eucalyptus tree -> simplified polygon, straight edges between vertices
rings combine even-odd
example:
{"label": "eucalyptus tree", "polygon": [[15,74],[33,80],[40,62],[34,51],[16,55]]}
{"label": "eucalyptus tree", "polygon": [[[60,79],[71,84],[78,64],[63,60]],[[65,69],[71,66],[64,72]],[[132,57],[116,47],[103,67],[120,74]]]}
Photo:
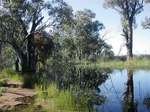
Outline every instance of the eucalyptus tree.
{"label": "eucalyptus tree", "polygon": [[[73,27],[74,23],[73,16],[73,11],[72,7],[62,0],[57,0],[53,2],[54,6],[52,12],[53,16],[53,17],[55,20],[55,25],[53,31],[54,37],[54,41],[55,49],[53,51],[54,58],[61,56],[59,57],[63,58],[67,58],[68,59],[73,58],[74,52],[75,52],[74,48],[77,46],[74,46],[73,41],[73,32],[74,28]],[[55,6],[56,4],[57,6],[56,8]],[[55,56],[58,55],[60,56]]]}
{"label": "eucalyptus tree", "polygon": [[142,0],[105,0],[104,6],[107,8],[111,8],[117,11],[121,16],[122,28],[123,34],[122,34],[125,38],[126,42],[127,54],[127,59],[131,59],[133,56],[133,29],[135,28],[136,24],[136,16],[142,12],[143,11],[143,7],[144,1]]}
{"label": "eucalyptus tree", "polygon": [[[105,53],[104,52],[102,52],[107,50],[109,52],[111,51],[111,47],[107,47],[110,46],[103,40],[102,39],[100,33],[101,30],[104,29],[104,25],[100,22],[96,20],[94,20],[95,18],[95,13],[94,13],[90,10],[86,9],[82,11],[77,11],[74,15],[72,7],[67,4],[64,2],[62,2],[57,9],[57,13],[55,13],[55,16],[56,20],[61,20],[61,22],[59,21],[57,21],[57,23],[54,29],[55,45],[55,51],[56,49],[55,56],[55,58],[59,51],[59,54],[64,58],[68,60],[69,59],[73,60],[74,59],[79,59],[88,58],[89,56],[96,55],[103,56],[101,55]],[[107,56],[107,53],[105,52],[106,54]],[[62,19],[57,19],[60,18]]]}
{"label": "eucalyptus tree", "polygon": [[102,40],[100,33],[100,31],[104,29],[104,25],[100,22],[96,20],[94,20],[95,18],[95,13],[94,13],[90,10],[85,9],[84,11],[77,11],[74,16],[75,20],[75,33],[77,38],[76,39],[77,47],[78,45],[77,50],[78,56],[81,58],[87,58],[91,55],[98,55],[104,53],[101,51],[105,49],[105,47],[106,43],[107,44],[106,42]]}
{"label": "eucalyptus tree", "polygon": [[[6,5],[8,6],[4,6],[7,11],[7,12],[0,16],[0,42],[5,43],[3,44],[8,44],[12,47],[20,61],[21,61],[22,72],[28,72],[35,73],[38,59],[38,53],[41,51],[43,54],[42,50],[43,51],[45,47],[47,51],[51,48],[51,42],[50,36],[44,34],[47,34],[42,32],[44,31],[44,29],[53,24],[52,20],[50,21],[49,19],[51,15],[49,13],[49,9],[51,12],[51,3],[45,2],[44,1],[44,0],[19,0],[15,0],[10,2],[9,1]],[[36,49],[38,49],[38,52],[36,52]],[[45,19],[48,18],[48,20]],[[41,32],[43,33],[39,33],[40,32]]]}

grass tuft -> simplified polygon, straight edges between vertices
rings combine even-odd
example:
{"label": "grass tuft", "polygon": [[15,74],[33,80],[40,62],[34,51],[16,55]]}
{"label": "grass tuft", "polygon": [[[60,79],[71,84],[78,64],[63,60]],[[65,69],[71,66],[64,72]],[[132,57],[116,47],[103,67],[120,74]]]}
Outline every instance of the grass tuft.
{"label": "grass tuft", "polygon": [[22,79],[21,74],[20,74],[16,72],[11,69],[6,69],[2,70],[2,72],[0,74],[0,79],[10,79],[16,81],[22,81]]}

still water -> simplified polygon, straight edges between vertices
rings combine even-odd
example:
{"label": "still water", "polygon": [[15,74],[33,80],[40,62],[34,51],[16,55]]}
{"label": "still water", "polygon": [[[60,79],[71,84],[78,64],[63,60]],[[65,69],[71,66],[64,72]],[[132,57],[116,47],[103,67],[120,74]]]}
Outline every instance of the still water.
{"label": "still water", "polygon": [[100,105],[96,105],[95,107],[97,112],[150,112],[150,70],[129,70],[126,69],[122,70],[113,70],[111,74],[110,72],[107,79],[103,84],[99,85],[99,89],[102,91],[98,94],[104,95],[106,99],[104,103]]}
{"label": "still water", "polygon": [[[131,70],[125,69],[121,70],[113,69],[115,70],[105,69],[99,69],[68,67],[65,68],[63,65],[63,69],[55,69],[46,75],[44,75],[49,77],[47,78],[43,77],[43,83],[47,85],[46,79],[51,82],[55,82],[55,83],[57,87],[60,91],[66,91],[67,93],[68,94],[63,94],[64,98],[60,96],[60,97],[55,96],[57,100],[59,105],[61,104],[61,108],[57,107],[58,110],[62,110],[66,112],[74,112],[72,111],[79,112],[150,112],[150,70],[138,69],[140,70]],[[65,103],[62,103],[62,99],[63,99]],[[45,95],[46,99],[49,97]],[[71,95],[71,99],[70,101],[70,97]],[[64,104],[66,105],[68,106],[64,106]],[[60,104],[59,102],[60,99]]]}

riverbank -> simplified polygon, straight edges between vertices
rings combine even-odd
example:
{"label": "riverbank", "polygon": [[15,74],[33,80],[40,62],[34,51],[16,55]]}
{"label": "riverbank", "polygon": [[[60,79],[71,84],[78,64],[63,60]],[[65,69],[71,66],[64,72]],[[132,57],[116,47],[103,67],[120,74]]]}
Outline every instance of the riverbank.
{"label": "riverbank", "polygon": [[[89,99],[89,95],[91,95],[92,91],[93,90],[89,90],[86,94],[82,94],[82,92],[79,88],[75,86],[75,87],[71,89],[71,88],[62,89],[58,88],[58,84],[56,82],[52,82],[46,83],[47,79],[45,78],[42,80],[45,82],[40,82],[35,84],[34,89],[21,88],[23,87],[23,78],[21,75],[14,71],[10,69],[4,69],[0,74],[0,111],[17,112],[51,112],[66,111],[75,112],[88,111],[87,103]],[[76,93],[80,94],[78,95],[80,96],[76,96]],[[43,78],[39,79],[41,81],[42,79]],[[79,93],[78,91],[77,89],[79,89]],[[75,90],[73,89],[76,88]],[[31,99],[34,98],[33,100]]]}
{"label": "riverbank", "polygon": [[[89,107],[89,102],[95,104],[101,105],[105,101],[105,97],[102,96],[104,95],[97,95],[95,92],[95,88],[96,88],[101,84],[108,78],[107,75],[110,71],[102,71],[100,70],[104,68],[115,69],[122,69],[126,68],[135,69],[150,69],[150,59],[143,58],[141,59],[134,59],[129,61],[113,60],[98,60],[95,62],[82,60],[81,62],[76,63],[76,66],[83,69],[76,69],[74,68],[72,69],[68,67],[63,67],[64,70],[61,75],[55,73],[55,77],[59,79],[53,79],[52,81],[53,75],[54,74],[50,74],[52,79],[48,79],[45,75],[40,74],[40,77],[36,76],[37,77],[32,78],[32,81],[37,80],[37,82],[34,86],[35,88],[31,90],[36,94],[36,95],[33,103],[27,107],[21,106],[21,110],[23,110],[19,112],[50,112],[67,111],[65,110],[72,112],[76,111],[77,112],[92,110],[92,112],[96,112]],[[0,74],[0,81],[1,79],[3,83],[3,79],[12,79],[5,84],[2,83],[0,84],[1,94],[4,95],[6,100],[8,97],[6,93],[10,92],[10,90],[12,94],[12,88],[7,89],[7,92],[6,89],[2,86],[7,85],[11,85],[11,87],[15,87],[15,89],[19,85],[25,81],[24,77],[20,74],[16,72],[11,69],[4,69]],[[17,89],[17,94],[15,90],[15,96],[19,94],[19,98],[20,96],[20,90]],[[27,93],[26,92],[23,88],[23,93]],[[7,102],[2,99],[1,102]],[[17,109],[20,108],[17,104]],[[71,63],[72,66],[75,63]],[[17,100],[13,98],[11,99],[15,100]],[[14,96],[14,92],[13,91],[13,96]],[[54,73],[56,72],[51,72]],[[57,80],[60,79],[62,80]],[[21,83],[16,83],[19,82]],[[22,94],[21,97],[22,99]],[[0,103],[3,104],[5,103]]]}
{"label": "riverbank", "polygon": [[105,68],[116,69],[122,69],[126,68],[133,69],[142,69],[140,68],[145,69],[150,69],[150,59],[146,58],[141,58],[143,59],[133,59],[128,61],[114,60],[97,60],[96,62],[88,61],[80,61],[77,66],[79,67],[90,68],[99,68],[97,69],[101,68]]}

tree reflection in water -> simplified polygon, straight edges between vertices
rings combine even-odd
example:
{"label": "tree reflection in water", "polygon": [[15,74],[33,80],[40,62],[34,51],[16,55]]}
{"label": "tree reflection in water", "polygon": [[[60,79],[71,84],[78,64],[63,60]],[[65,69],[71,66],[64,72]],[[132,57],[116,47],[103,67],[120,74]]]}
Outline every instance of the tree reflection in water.
{"label": "tree reflection in water", "polygon": [[137,105],[134,101],[134,87],[133,74],[133,70],[128,69],[127,72],[128,73],[127,76],[128,74],[127,85],[126,83],[127,87],[124,93],[124,96],[123,109],[124,112],[138,112],[137,109]]}
{"label": "tree reflection in water", "polygon": [[[97,87],[100,85],[105,82],[105,81],[108,77],[107,73],[112,71],[108,70],[107,71],[107,72],[104,70],[89,69],[81,68],[69,68],[71,69],[66,72],[68,73],[63,75],[60,77],[56,77],[60,79],[57,79],[55,80],[58,86],[58,88],[63,89],[67,89],[69,88],[76,96],[77,102],[81,104],[82,103],[86,104],[88,107],[90,112],[94,111],[93,110],[93,107],[95,104],[98,105],[102,104],[105,100],[104,96],[102,96],[98,93],[100,93],[100,89]],[[84,102],[83,100],[84,97]]]}
{"label": "tree reflection in water", "polygon": [[[69,90],[73,95],[76,100],[76,105],[77,103],[79,109],[80,107],[82,111],[83,109],[84,108],[88,108],[88,110],[89,112],[93,112],[94,106],[95,105],[100,105],[105,102],[105,97],[99,94],[101,90],[97,87],[106,81],[108,77],[108,73],[112,72],[110,71],[112,70],[106,70],[92,69],[82,68],[70,67],[66,67],[66,68],[61,70],[57,69],[52,69],[55,71],[52,71],[43,76],[45,80],[45,76],[50,76],[46,79],[48,79],[48,81],[43,80],[42,84],[45,83],[45,88],[48,84],[49,83],[54,82],[59,90],[67,91]],[[40,76],[41,78],[41,75]]]}

